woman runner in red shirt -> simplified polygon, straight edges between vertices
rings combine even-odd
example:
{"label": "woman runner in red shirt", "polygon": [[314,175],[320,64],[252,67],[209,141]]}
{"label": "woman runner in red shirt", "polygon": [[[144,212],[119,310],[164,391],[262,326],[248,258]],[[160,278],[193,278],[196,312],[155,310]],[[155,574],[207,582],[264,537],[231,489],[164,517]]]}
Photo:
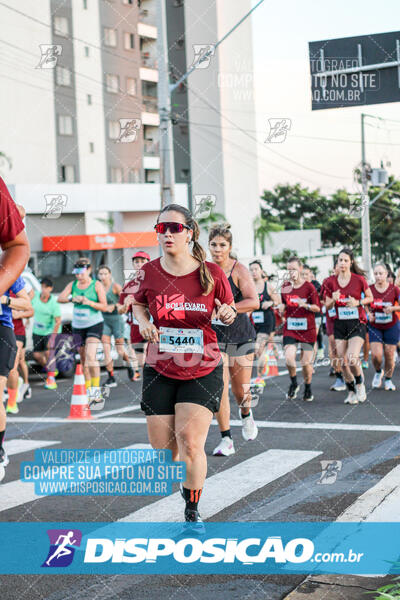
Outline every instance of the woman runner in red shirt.
{"label": "woman runner in red shirt", "polygon": [[341,361],[344,378],[349,392],[344,402],[351,404],[357,404],[366,400],[366,393],[362,373],[359,355],[364,342],[366,331],[366,315],[364,306],[370,303],[373,299],[372,293],[364,276],[364,271],[359,267],[354,258],[353,251],[344,247],[338,256],[338,263],[339,275],[330,278],[326,283],[326,307],[328,311],[334,307],[336,313],[334,317],[334,335],[338,355]]}
{"label": "woman runner in red shirt", "polygon": [[[383,376],[385,375],[384,389],[387,391],[395,391],[396,389],[391,379],[394,370],[396,346],[399,340],[399,328],[398,311],[400,311],[400,288],[388,282],[388,271],[386,266],[382,263],[378,263],[374,269],[375,284],[371,285],[371,290],[373,297],[373,302],[368,306],[369,320],[368,326],[371,348],[372,362],[376,372],[373,379],[372,388],[381,388]],[[385,371],[382,370],[383,354],[385,361]]]}
{"label": "woman runner in red shirt", "polygon": [[287,399],[295,399],[299,390],[296,373],[296,356],[297,344],[301,345],[301,361],[305,386],[303,400],[311,402],[314,398],[311,389],[311,385],[313,369],[314,348],[317,336],[314,313],[319,313],[321,308],[317,291],[313,284],[303,279],[302,272],[303,266],[298,257],[292,257],[288,259],[287,268],[290,279],[282,284],[281,291],[282,304],[280,306],[280,312],[285,318],[283,334],[283,341],[286,363],[291,381],[287,395]]}
{"label": "woman runner in red shirt", "polygon": [[330,391],[346,391],[346,386],[342,374],[342,370],[339,358],[338,358],[334,334],[334,318],[336,315],[336,311],[335,307],[332,307],[328,310],[325,305],[325,301],[328,281],[329,282],[332,277],[337,276],[339,272],[336,257],[334,264],[333,273],[323,281],[320,293],[320,299],[322,304],[326,310],[326,334],[328,335],[329,353],[331,368],[330,376],[335,376],[336,379],[330,387]]}
{"label": "woman runner in red shirt", "polygon": [[218,411],[223,387],[223,378],[221,356],[211,322],[213,310],[217,308],[217,316],[224,323],[231,324],[236,316],[232,293],[227,279],[221,268],[205,260],[205,252],[198,242],[199,227],[189,211],[180,205],[170,204],[161,211],[155,226],[163,252],[163,256],[142,266],[139,287],[134,294],[133,311],[139,325],[140,334],[149,342],[143,374],[142,409],[146,413],[149,439],[153,449],[171,449],[174,460],[180,459],[186,461],[186,480],[181,491],[186,503],[185,520],[200,531],[204,528],[198,510],[198,504],[206,476],[207,462],[204,447],[213,414]]}

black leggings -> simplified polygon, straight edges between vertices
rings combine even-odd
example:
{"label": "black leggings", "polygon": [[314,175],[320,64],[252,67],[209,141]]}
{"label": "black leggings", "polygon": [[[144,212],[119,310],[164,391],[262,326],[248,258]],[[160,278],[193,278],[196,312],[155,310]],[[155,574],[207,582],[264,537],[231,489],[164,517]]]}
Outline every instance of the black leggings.
{"label": "black leggings", "polygon": [[318,349],[323,349],[323,340],[322,323],[318,331],[317,338],[317,343]]}

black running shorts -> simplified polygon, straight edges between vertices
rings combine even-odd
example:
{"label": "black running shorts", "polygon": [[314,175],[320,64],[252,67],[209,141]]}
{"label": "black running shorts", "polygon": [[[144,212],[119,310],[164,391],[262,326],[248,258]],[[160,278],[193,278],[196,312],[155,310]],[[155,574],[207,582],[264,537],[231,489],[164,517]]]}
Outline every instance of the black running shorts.
{"label": "black running shorts", "polygon": [[84,346],[87,338],[92,337],[96,338],[100,340],[103,334],[103,328],[104,324],[103,321],[91,326],[84,328],[72,328],[72,333],[80,336],[80,341],[77,346],[81,347]]}
{"label": "black running shorts", "polygon": [[200,405],[206,407],[213,413],[218,412],[224,385],[223,380],[223,367],[222,362],[210,373],[200,378],[187,380],[174,379],[161,374],[148,365],[144,365],[141,409],[147,416],[158,415],[171,415],[175,414],[175,405],[178,403],[191,403]]}
{"label": "black running shorts", "polygon": [[0,325],[0,376],[8,377],[10,370],[13,369],[15,361],[17,349],[15,335],[13,329],[10,327]]}
{"label": "black running shorts", "polygon": [[366,332],[366,325],[362,323],[357,319],[350,319],[346,320],[334,319],[334,338],[340,340],[348,340],[354,337],[360,337],[365,340]]}

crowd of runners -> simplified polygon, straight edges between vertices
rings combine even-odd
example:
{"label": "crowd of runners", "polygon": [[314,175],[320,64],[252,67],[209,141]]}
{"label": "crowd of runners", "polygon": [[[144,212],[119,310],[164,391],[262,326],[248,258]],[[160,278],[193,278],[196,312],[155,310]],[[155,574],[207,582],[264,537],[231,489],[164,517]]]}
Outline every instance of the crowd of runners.
{"label": "crowd of runners", "polygon": [[[289,257],[283,276],[275,281],[265,273],[261,262],[255,259],[248,265],[241,264],[232,253],[232,233],[228,224],[214,225],[209,232],[209,262],[199,240],[199,226],[189,211],[180,205],[169,205],[160,212],[155,227],[163,256],[152,261],[146,252],[134,250],[132,257],[132,275],[123,286],[113,280],[111,266],[101,265],[95,274],[88,258],[78,258],[72,269],[73,279],[56,298],[53,293],[53,282],[46,276],[41,281],[41,291],[36,293],[21,275],[29,257],[29,244],[24,231],[23,208],[15,205],[0,178],[0,304],[0,480],[8,459],[3,447],[7,413],[18,414],[18,404],[32,395],[25,356],[27,318],[33,320],[33,356],[45,373],[44,386],[49,391],[57,389],[57,365],[55,348],[62,326],[60,304],[73,302],[72,332],[83,369],[89,403],[94,409],[104,405],[103,388],[117,386],[111,355],[112,340],[131,381],[143,380],[141,407],[146,416],[149,440],[153,448],[171,450],[174,459],[186,462],[186,480],[180,490],[185,502],[185,521],[196,527],[202,527],[198,506],[207,472],[207,461],[204,448],[212,418],[217,417],[221,437],[213,455],[229,456],[236,453],[230,427],[231,412],[229,391],[236,403],[244,440],[253,441],[259,433],[253,413],[253,390],[266,387],[270,360],[284,359],[290,380],[286,398],[294,402],[300,390],[297,374],[301,369],[303,378],[302,399],[307,402],[313,402],[312,381],[317,359],[324,358],[324,332],[327,338],[333,391],[345,393],[344,404],[364,403],[367,397],[363,373],[370,356],[375,373],[371,387],[396,390],[392,380],[399,340],[400,289],[389,266],[382,263],[375,265],[373,285],[359,266],[350,248],[343,248],[337,255],[332,273],[322,283],[316,280],[312,270],[297,256]],[[100,343],[103,349],[107,378],[102,387],[100,365],[97,355]]]}

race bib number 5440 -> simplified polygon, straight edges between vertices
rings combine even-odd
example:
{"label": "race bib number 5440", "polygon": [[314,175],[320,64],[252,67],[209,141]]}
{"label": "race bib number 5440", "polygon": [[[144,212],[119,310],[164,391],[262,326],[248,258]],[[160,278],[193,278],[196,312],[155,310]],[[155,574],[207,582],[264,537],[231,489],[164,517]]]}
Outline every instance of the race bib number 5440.
{"label": "race bib number 5440", "polygon": [[178,353],[196,353],[203,354],[204,345],[203,340],[203,331],[200,329],[181,329],[160,327],[159,349],[161,352]]}

